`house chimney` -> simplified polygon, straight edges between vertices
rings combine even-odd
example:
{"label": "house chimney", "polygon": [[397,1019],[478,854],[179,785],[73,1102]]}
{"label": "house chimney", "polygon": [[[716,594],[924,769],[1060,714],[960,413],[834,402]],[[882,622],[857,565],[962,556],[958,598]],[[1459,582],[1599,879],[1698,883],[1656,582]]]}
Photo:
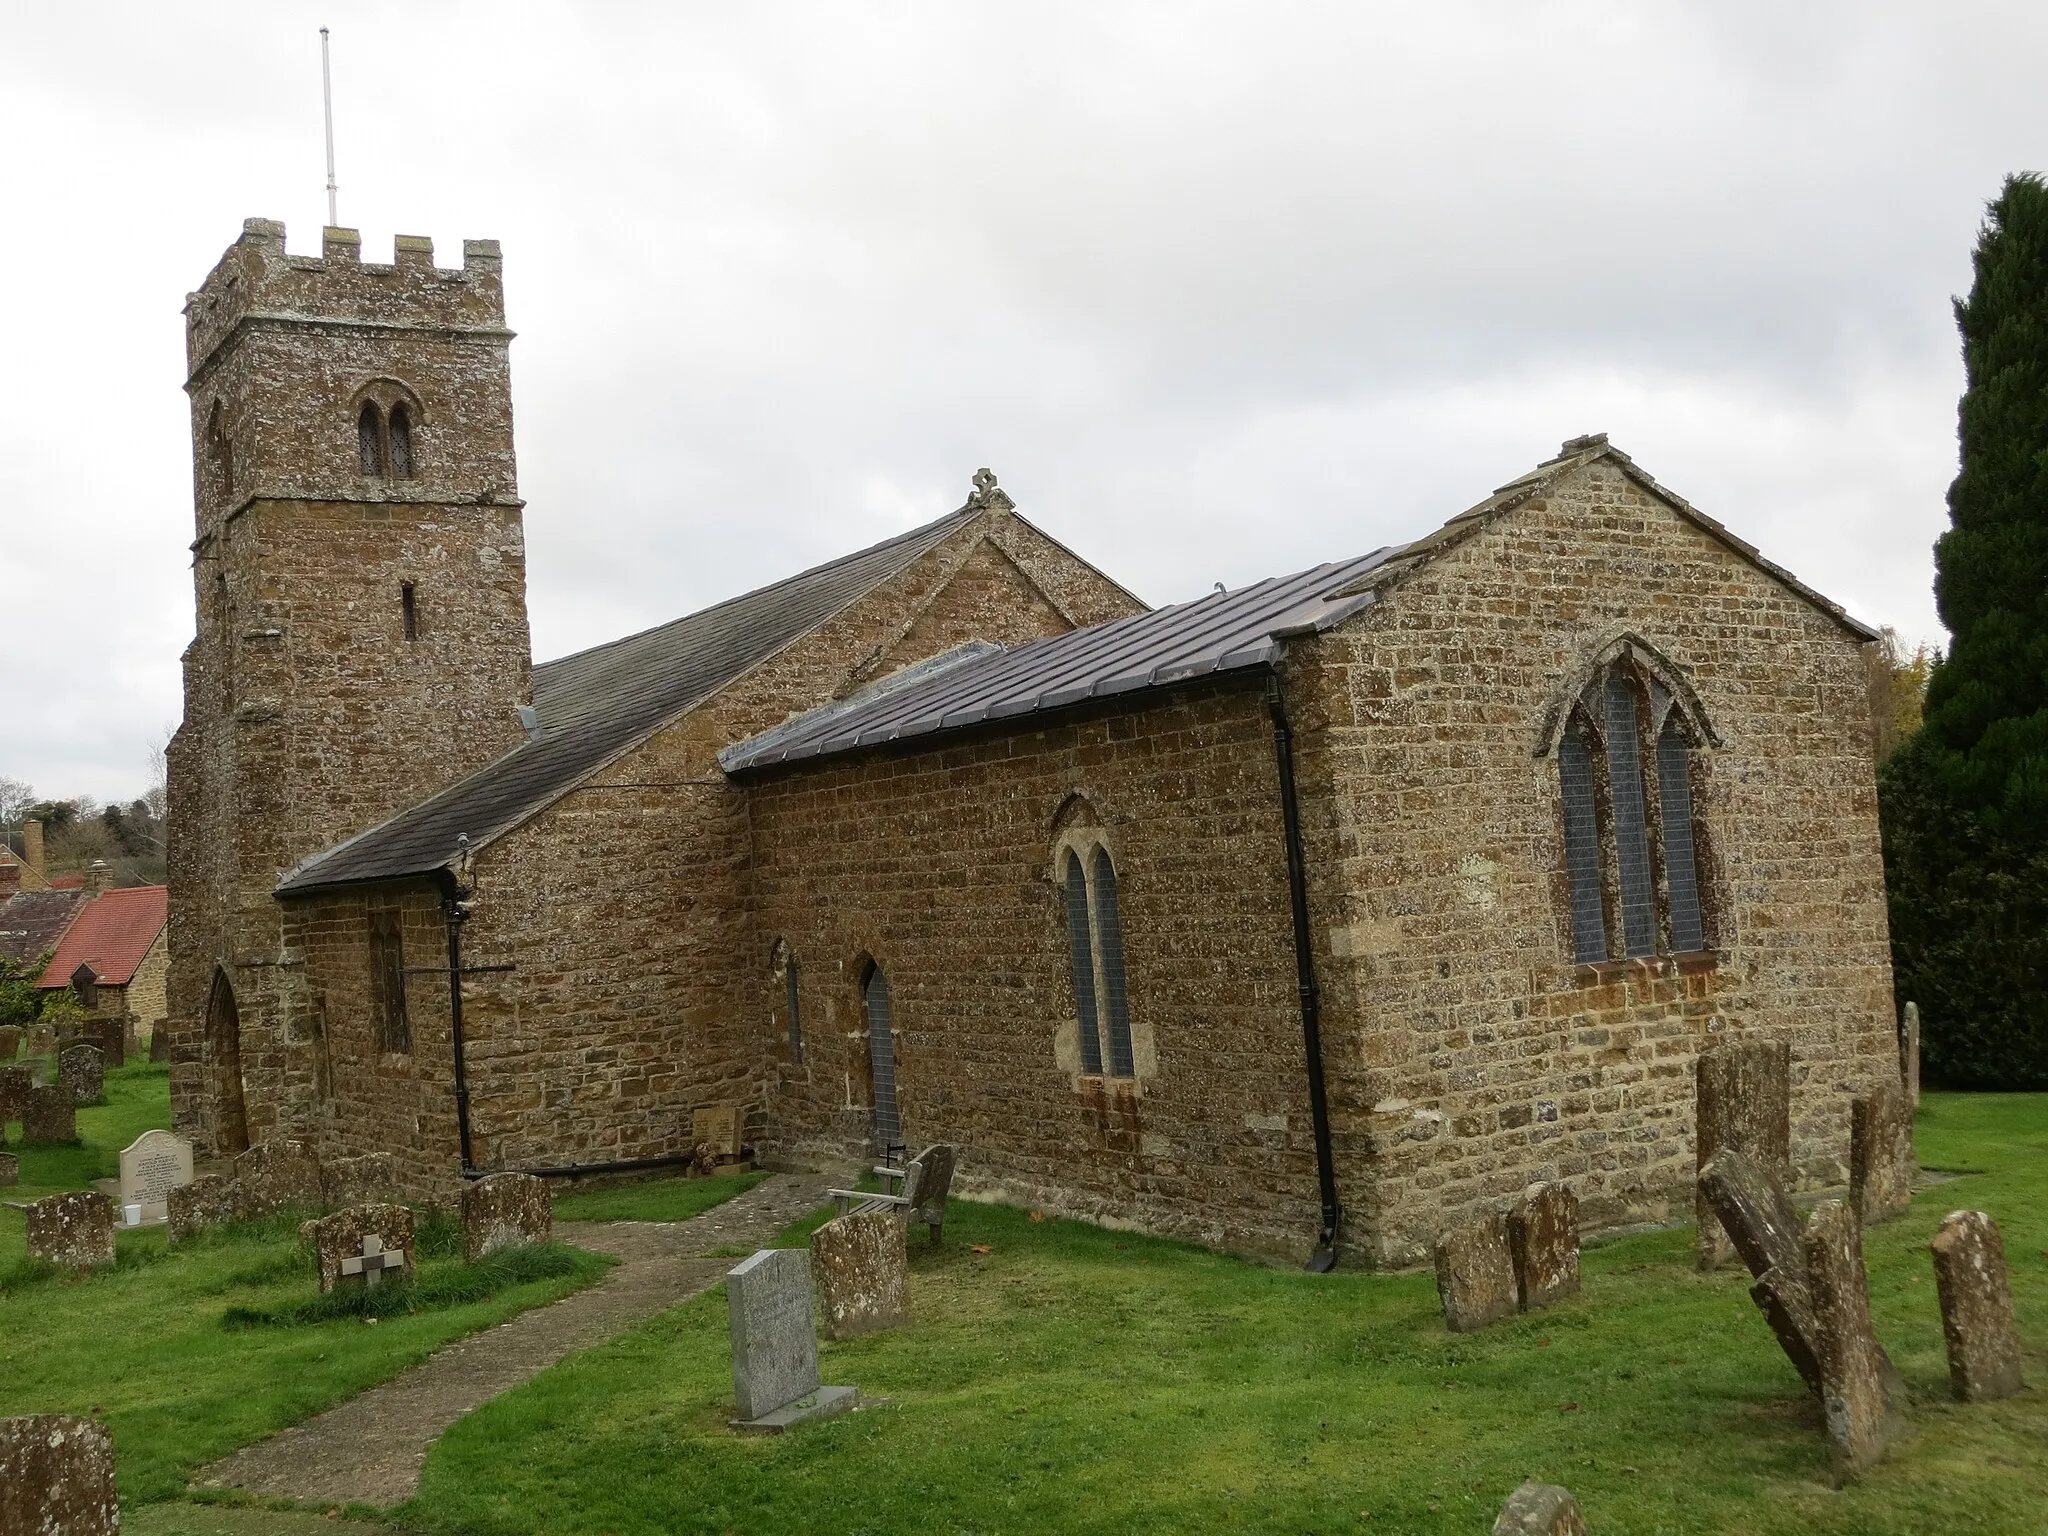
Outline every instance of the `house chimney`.
{"label": "house chimney", "polygon": [[93,860],[86,873],[84,888],[89,895],[96,896],[106,891],[111,885],[113,873],[106,861],[99,859]]}
{"label": "house chimney", "polygon": [[22,826],[23,845],[24,849],[22,863],[40,879],[46,879],[44,860],[43,827],[40,820],[31,819],[25,821]]}
{"label": "house chimney", "polygon": [[4,899],[14,894],[20,889],[21,879],[21,869],[8,850],[0,846],[0,899]]}

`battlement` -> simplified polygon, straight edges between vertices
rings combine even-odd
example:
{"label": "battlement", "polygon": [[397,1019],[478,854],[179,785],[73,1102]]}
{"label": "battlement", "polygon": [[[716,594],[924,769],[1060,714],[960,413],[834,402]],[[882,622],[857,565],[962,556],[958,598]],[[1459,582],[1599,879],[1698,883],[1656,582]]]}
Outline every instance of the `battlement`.
{"label": "battlement", "polygon": [[320,258],[287,255],[283,222],[252,217],[198,290],[187,297],[188,372],[196,377],[244,318],[490,334],[505,339],[501,249],[497,240],[465,240],[460,268],[436,267],[430,238],[397,235],[393,263],[363,263],[360,232],[350,228],[326,227]]}

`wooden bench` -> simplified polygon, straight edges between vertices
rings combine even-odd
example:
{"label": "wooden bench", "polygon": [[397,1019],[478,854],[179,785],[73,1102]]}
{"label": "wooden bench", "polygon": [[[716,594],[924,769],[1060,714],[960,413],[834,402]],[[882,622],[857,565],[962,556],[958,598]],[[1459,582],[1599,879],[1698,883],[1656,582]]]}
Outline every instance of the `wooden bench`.
{"label": "wooden bench", "polygon": [[830,1190],[838,1215],[882,1209],[894,1210],[908,1222],[921,1222],[929,1228],[934,1245],[941,1241],[945,1209],[958,1151],[953,1144],[934,1144],[902,1168],[878,1167],[873,1171],[886,1183],[902,1180],[901,1193],[885,1189],[880,1192]]}

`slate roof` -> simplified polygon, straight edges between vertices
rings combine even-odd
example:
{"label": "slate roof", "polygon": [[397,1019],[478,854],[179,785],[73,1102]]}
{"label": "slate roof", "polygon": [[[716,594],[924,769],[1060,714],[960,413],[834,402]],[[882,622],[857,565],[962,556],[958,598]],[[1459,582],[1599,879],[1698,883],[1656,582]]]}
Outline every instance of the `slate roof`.
{"label": "slate roof", "polygon": [[89,965],[103,984],[126,985],[164,928],[167,917],[167,887],[147,886],[106,891],[88,902],[65,933],[37,985],[44,990],[67,986],[80,964]]}
{"label": "slate roof", "polygon": [[1397,551],[1386,550],[1184,603],[996,651],[970,647],[934,660],[910,687],[893,677],[839,705],[829,705],[720,753],[720,764],[731,774],[996,721],[1210,676],[1260,668],[1277,659],[1287,637],[1329,629],[1376,600],[1372,591],[1350,591]]}
{"label": "slate roof", "polygon": [[32,960],[55,948],[81,908],[91,899],[82,889],[54,889],[30,892],[17,892],[0,901],[0,958],[17,961]]}
{"label": "slate roof", "polygon": [[972,504],[911,532],[649,630],[538,666],[532,679],[537,734],[478,771],[363,833],[307,860],[278,883],[279,894],[427,874],[452,862],[460,834],[476,850],[511,829],[595,770],[923,556],[983,513]]}

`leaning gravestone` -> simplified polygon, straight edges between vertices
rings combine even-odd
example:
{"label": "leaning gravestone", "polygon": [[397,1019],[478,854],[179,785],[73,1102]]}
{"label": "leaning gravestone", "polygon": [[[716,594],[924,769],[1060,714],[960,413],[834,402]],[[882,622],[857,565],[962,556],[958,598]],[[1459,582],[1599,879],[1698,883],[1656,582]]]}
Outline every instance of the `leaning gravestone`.
{"label": "leaning gravestone", "polygon": [[71,1088],[61,1085],[33,1088],[28,1092],[22,1115],[25,1143],[75,1143],[79,1139],[76,1124],[76,1102]]}
{"label": "leaning gravestone", "polygon": [[799,1423],[845,1411],[857,1405],[858,1393],[853,1387],[820,1385],[808,1253],[801,1249],[761,1250],[730,1271],[726,1278],[735,1396],[739,1416],[731,1427],[745,1432],[778,1433]]}
{"label": "leaning gravestone", "polygon": [[[1701,1052],[1696,1063],[1696,1170],[1702,1170],[1723,1149],[1734,1149],[1757,1164],[1779,1185],[1790,1182],[1790,1055],[1787,1041],[1758,1039],[1726,1042]],[[1715,1268],[1732,1256],[1731,1244],[1703,1194],[1696,1198],[1698,1264],[1703,1269]]]}
{"label": "leaning gravestone", "polygon": [[1987,1401],[2011,1396],[2024,1386],[2007,1268],[1999,1228],[1986,1213],[1975,1211],[1957,1211],[1946,1216],[1932,1244],[1953,1395],[1960,1401]]}
{"label": "leaning gravestone", "polygon": [[30,1257],[71,1271],[111,1266],[115,1263],[114,1216],[112,1201],[97,1191],[69,1191],[32,1202],[27,1207],[27,1250]]}
{"label": "leaning gravestone", "polygon": [[1887,1362],[1873,1335],[1859,1224],[1854,1208],[1842,1201],[1825,1201],[1810,1216],[1804,1242],[1816,1333],[1815,1352],[1820,1369],[1822,1406],[1828,1434],[1841,1469],[1853,1474],[1877,1463],[1903,1431],[1903,1423],[1885,1383]]}
{"label": "leaning gravestone", "polygon": [[26,1064],[18,1065],[0,1066],[0,1126],[9,1121],[22,1119],[29,1094],[34,1086],[32,1068]]}
{"label": "leaning gravestone", "polygon": [[1907,1099],[1909,1112],[1916,1112],[1920,1101],[1921,1073],[1921,1026],[1917,1003],[1908,1001],[1905,1005],[1901,1029],[1901,1053],[1902,1083]]}
{"label": "leaning gravestone", "polygon": [[1509,1218],[1509,1235],[1521,1310],[1535,1310],[1577,1293],[1580,1287],[1580,1253],[1577,1198],[1564,1182],[1531,1185]]}
{"label": "leaning gravestone", "polygon": [[171,1189],[166,1198],[166,1246],[174,1246],[205,1228],[216,1226],[238,1219],[243,1208],[240,1186],[230,1176],[206,1175]]}
{"label": "leaning gravestone", "polygon": [[72,1091],[74,1104],[79,1107],[97,1104],[103,1096],[104,1086],[105,1058],[98,1048],[89,1044],[79,1044],[64,1050],[59,1059],[59,1080]]}
{"label": "leaning gravestone", "polygon": [[10,1536],[117,1536],[119,1526],[113,1451],[109,1430],[88,1418],[66,1415],[36,1415],[0,1419],[0,1532]]}
{"label": "leaning gravestone", "polygon": [[525,1173],[509,1172],[487,1175],[464,1186],[461,1199],[465,1262],[473,1263],[496,1252],[517,1247],[549,1242],[552,1235],[551,1195],[544,1180]]}
{"label": "leaning gravestone", "polygon": [[1494,1523],[1492,1536],[1586,1536],[1586,1527],[1578,1505],[1572,1495],[1564,1487],[1527,1482],[1520,1486],[1509,1499]]}
{"label": "leaning gravestone", "polygon": [[0,1026],[0,1063],[12,1062],[18,1055],[24,1032],[19,1026]]}
{"label": "leaning gravestone", "polygon": [[333,1208],[393,1201],[398,1191],[398,1173],[396,1159],[389,1153],[378,1152],[324,1162],[319,1166],[323,1204]]}
{"label": "leaning gravestone", "polygon": [[281,1209],[300,1207],[318,1207],[324,1202],[320,1164],[311,1149],[296,1140],[286,1139],[262,1143],[243,1152],[235,1161],[235,1176],[241,1187],[244,1217],[255,1217]]}
{"label": "leaning gravestone", "polygon": [[19,1180],[19,1160],[14,1154],[0,1154],[0,1187],[17,1187]]}
{"label": "leaning gravestone", "polygon": [[1448,1330],[1454,1332],[1475,1331],[1515,1312],[1520,1303],[1506,1216],[1495,1214],[1439,1235],[1434,1248],[1436,1278]]}
{"label": "leaning gravestone", "polygon": [[827,1334],[834,1339],[845,1339],[900,1326],[909,1321],[906,1236],[908,1226],[891,1208],[852,1212],[827,1223],[812,1235],[812,1258]]}
{"label": "leaning gravestone", "polygon": [[389,1273],[402,1276],[413,1268],[414,1219],[412,1211],[403,1205],[384,1204],[351,1207],[302,1226],[302,1235],[310,1240],[316,1257],[320,1292],[324,1294],[360,1276],[361,1283],[375,1286]]}
{"label": "leaning gravestone", "polygon": [[194,1182],[194,1158],[192,1144],[166,1130],[154,1129],[146,1132],[120,1154],[118,1185],[122,1225],[130,1226],[163,1224],[168,1218],[168,1200],[171,1189]]}
{"label": "leaning gravestone", "polygon": [[1850,1197],[1863,1224],[1872,1225],[1891,1219],[1911,1209],[1913,1179],[1918,1166],[1914,1150],[1912,1113],[1902,1086],[1887,1076],[1869,1094],[1851,1100]]}

